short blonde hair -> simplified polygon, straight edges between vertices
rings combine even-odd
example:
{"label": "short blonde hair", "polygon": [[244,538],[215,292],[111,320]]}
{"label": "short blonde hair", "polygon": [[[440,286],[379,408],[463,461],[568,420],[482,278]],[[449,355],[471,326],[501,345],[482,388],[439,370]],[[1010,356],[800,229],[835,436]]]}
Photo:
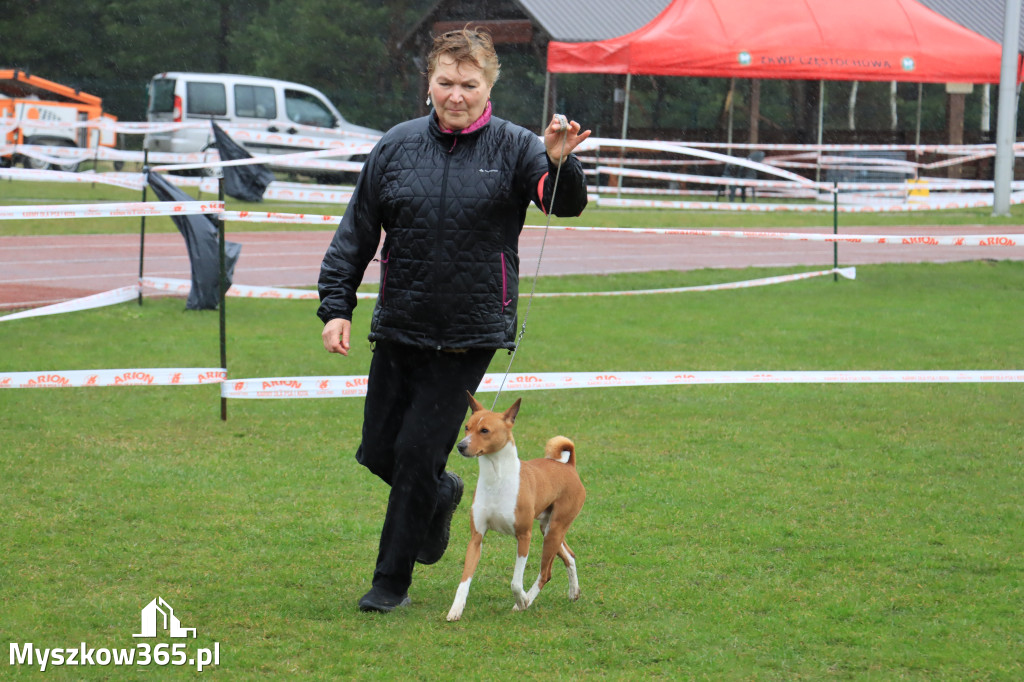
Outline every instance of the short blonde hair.
{"label": "short blonde hair", "polygon": [[428,57],[427,78],[431,80],[441,56],[449,57],[459,65],[471,64],[482,70],[488,85],[493,86],[500,76],[500,64],[490,34],[483,28],[469,29],[467,24],[466,28],[446,32],[435,37],[433,47]]}

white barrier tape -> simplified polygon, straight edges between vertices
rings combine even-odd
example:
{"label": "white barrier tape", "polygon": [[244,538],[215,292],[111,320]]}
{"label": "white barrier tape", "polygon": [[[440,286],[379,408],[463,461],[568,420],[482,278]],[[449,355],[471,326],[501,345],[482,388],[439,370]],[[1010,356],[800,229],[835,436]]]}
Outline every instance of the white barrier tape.
{"label": "white barrier tape", "polygon": [[[90,171],[80,173],[51,170],[38,170],[13,168],[0,168],[0,179],[72,183],[95,183],[131,189],[141,190],[146,183],[145,177],[142,173],[114,172],[97,173]],[[308,203],[330,203],[345,204],[350,202],[353,189],[351,186],[339,186],[317,185],[274,181],[265,189],[263,199]],[[164,178],[178,186],[199,187],[202,192],[215,195],[218,193],[218,179],[209,177],[202,178],[169,174]]]}
{"label": "white barrier tape", "polygon": [[995,156],[995,150],[988,152],[984,152],[963,156],[954,157],[943,161],[939,161],[927,164],[923,164],[919,167],[923,170],[932,170],[950,166],[963,164],[987,158],[991,158]]}
{"label": "white barrier tape", "polygon": [[[961,145],[927,144],[923,145],[899,144],[774,144],[758,143],[685,141],[686,145],[698,148],[717,149],[742,149],[772,151],[805,151],[809,150],[825,152],[856,151],[902,151],[922,153],[967,153],[987,148],[994,149],[995,144]],[[31,120],[31,127],[67,128],[72,129],[83,127],[98,128],[124,134],[139,134],[159,132],[169,132],[184,129],[209,129],[209,122],[143,122],[117,121],[105,118],[82,121],[55,121]],[[250,123],[234,122],[229,125],[222,126],[225,130],[250,128],[266,131],[266,123]],[[0,132],[6,132],[17,128],[21,125],[18,119],[10,117],[0,117]],[[290,126],[301,132],[322,133],[322,128],[291,123]],[[375,140],[381,136],[347,131],[347,137]],[[1024,149],[1024,143],[1016,143],[1014,149]]]}
{"label": "white barrier tape", "polygon": [[[1024,243],[1024,234],[958,235],[933,236],[923,235],[871,235],[783,232],[738,231],[670,228],[624,228],[606,227],[525,225],[523,229],[543,229],[584,232],[598,232],[713,237],[856,243],[902,245],[973,246],[1013,247]],[[225,211],[219,216],[226,221],[252,222],[259,223],[312,224],[338,223],[342,216],[330,215],[239,211]]]}
{"label": "white barrier tape", "polygon": [[[720,197],[722,193],[721,189],[711,189],[683,188],[679,189],[644,187],[620,187],[612,185],[588,185],[588,198],[597,201],[600,195],[613,196],[627,195],[670,196],[709,196]],[[791,185],[783,188],[761,188],[756,195],[764,199],[770,197],[775,198],[825,200],[832,199],[820,194],[814,188],[798,188]],[[883,195],[904,197],[909,190],[901,184],[891,186]]]}
{"label": "white barrier tape", "polygon": [[[273,222],[297,224],[314,224],[335,223],[341,220],[340,216],[327,215],[224,211],[224,201],[191,201],[187,202],[139,202],[69,205],[21,206],[0,206],[0,220],[154,216],[216,214],[222,219],[246,222]],[[919,235],[909,236],[889,235],[821,234],[657,228],[622,228],[567,226],[550,226],[550,230],[613,232],[691,236],[745,238],[878,244],[1017,247],[1024,239],[1024,234],[960,235],[935,236]],[[620,202],[679,204],[696,204],[721,208],[735,204],[724,205],[710,202],[649,202],[645,200],[616,200]],[[1024,203],[1024,196],[1017,194],[1012,197],[1013,203]],[[526,225],[526,229],[545,229],[541,226]],[[853,206],[854,211],[864,210],[865,206]],[[802,210],[816,209],[809,205]]]}
{"label": "white barrier tape", "polygon": [[269,212],[241,211],[226,211],[221,214],[221,218],[227,222],[273,223],[323,225],[328,224],[338,224],[343,216],[314,214],[296,214]]}
{"label": "white barrier tape", "polygon": [[[357,171],[362,170],[362,162],[338,161],[329,162],[320,160],[326,157],[338,156],[350,153],[334,148],[304,152],[300,152],[288,154],[269,154],[248,158],[225,161],[218,160],[209,162],[156,166],[151,169],[155,171],[188,170],[260,164],[268,164],[280,166],[300,166],[304,167],[317,166],[327,169]],[[368,153],[372,145],[363,145]]]}
{"label": "white barrier tape", "polygon": [[[86,160],[133,161],[142,162],[148,158],[144,152],[112,149],[107,147],[87,148],[19,144],[0,147],[0,156],[17,153],[26,156],[40,159],[52,164],[66,164],[70,160],[82,161]],[[149,163],[197,163],[220,157],[214,148],[205,152],[180,153],[162,152],[148,152]]]}
{"label": "white barrier tape", "polygon": [[191,170],[263,163],[284,167],[313,168],[328,171],[358,172],[362,166],[361,162],[324,160],[319,157],[348,156],[367,153],[373,146],[362,143],[349,149],[336,147],[292,154],[267,155],[246,159],[222,162],[216,149],[212,148],[204,152],[181,153],[161,152],[149,152],[148,156],[143,152],[111,149],[106,147],[90,148],[32,145],[6,145],[0,148],[0,156],[16,154],[36,159],[52,165],[58,165],[93,160],[146,162],[160,164],[152,168],[158,171]]}
{"label": "white barrier tape", "polygon": [[[716,161],[704,160],[695,160],[682,158],[660,159],[653,159],[637,157],[621,157],[593,155],[595,156],[579,155],[577,157],[582,163],[594,165],[605,164],[620,167],[626,166],[631,167],[674,167],[685,166],[721,168],[722,164]],[[770,159],[765,159],[766,163]]]}
{"label": "white barrier tape", "polygon": [[315,158],[307,160],[298,159],[281,161],[279,156],[270,156],[266,163],[272,166],[279,167],[292,168],[303,171],[318,170],[328,172],[342,172],[357,173],[361,171],[363,166],[363,162],[338,160],[315,159]]}
{"label": "white barrier tape", "polygon": [[333,149],[337,155],[343,154],[347,155],[368,154],[376,142],[369,142],[365,139],[331,138],[318,136],[314,134],[308,135],[276,133],[268,132],[265,128],[261,130],[249,129],[232,126],[223,126],[224,131],[238,144],[251,143],[317,149]]}
{"label": "white barrier tape", "polygon": [[[841,205],[835,209],[829,204],[778,204],[722,202],[666,201],[610,198],[598,197],[597,202],[598,207],[615,208],[655,208],[681,210],[775,212],[781,211],[802,212],[831,212],[836,209],[841,213],[909,212],[992,207],[993,203],[992,195],[986,197],[958,199],[944,199],[940,202],[902,203],[853,206]],[[1024,203],[1024,198],[1016,196],[1010,199],[1012,204]]]}
{"label": "white barrier tape", "polygon": [[[64,302],[0,317],[0,322],[24,318],[72,312],[116,304],[135,299],[139,292],[139,287],[186,296],[191,288],[191,280],[156,277],[145,277],[139,280],[139,284]],[[856,268],[850,267],[803,273],[790,274],[729,283],[660,289],[614,291],[604,292],[555,292],[534,294],[540,298],[620,296],[732,290],[792,282],[835,273],[852,280],[856,278]],[[234,284],[226,292],[227,297],[285,300],[320,300],[317,290]],[[378,294],[357,292],[357,300],[375,300]]]}
{"label": "white barrier tape", "polygon": [[44,316],[77,311],[113,305],[135,299],[138,295],[140,289],[136,284],[100,293],[51,305],[1,316],[0,322],[39,316]]}
{"label": "white barrier tape", "polygon": [[[227,291],[228,296],[247,298],[291,300],[314,300],[319,301],[319,295],[317,290],[276,287],[233,284]],[[357,294],[357,298],[369,298],[364,294]],[[376,298],[376,294],[371,297]]]}
{"label": "white barrier tape", "polygon": [[[615,176],[662,180],[670,182],[683,182],[705,184],[773,188],[793,188],[795,183],[765,180],[746,179],[718,176],[699,175],[642,170],[612,166],[601,166],[596,170],[603,174]],[[613,187],[608,191],[614,191]]]}
{"label": "white barrier tape", "polygon": [[121,173],[68,172],[53,170],[40,170],[17,168],[0,168],[0,179],[5,179],[48,182],[75,183],[95,183],[131,189],[141,189],[144,183],[143,176],[139,174]]}
{"label": "white barrier tape", "polygon": [[[786,283],[835,274],[851,280],[856,279],[856,267],[848,267],[802,273],[789,274],[728,283],[659,289],[610,291],[604,292],[554,292],[533,294],[539,298],[591,297],[640,295],[733,290]],[[227,291],[227,296],[236,297],[294,300],[319,300],[318,292],[313,290],[233,284]],[[187,294],[190,289],[190,280],[151,277],[141,279],[139,283],[148,288],[180,294]],[[357,299],[373,300],[377,298],[377,293],[357,293]]]}
{"label": "white barrier tape", "polygon": [[[191,290],[191,281],[183,279],[155,277],[143,277],[138,284],[56,304],[0,317],[0,322],[31,317],[65,313],[112,305],[135,299],[139,292],[139,287],[186,296]],[[856,268],[849,267],[727,283],[674,288],[601,292],[555,292],[534,294],[539,298],[619,296],[732,290],[791,282],[835,273],[852,280],[856,278]],[[227,297],[285,300],[320,300],[317,290],[234,284],[226,292]],[[375,300],[378,294],[357,292],[357,300]]]}
{"label": "white barrier tape", "polygon": [[[981,246],[1012,247],[1024,243],[1024,234],[958,235],[933,236],[923,235],[864,235],[848,234],[740,231],[669,228],[624,228],[606,227],[525,225],[523,229],[543,229],[584,232],[601,232],[618,233],[761,239],[903,245],[966,246]],[[326,223],[338,223],[342,216],[331,215],[238,211],[225,211],[219,216],[226,221],[322,225]]]}
{"label": "white barrier tape", "polygon": [[[898,144],[807,144],[785,143],[776,144],[731,142],[721,143],[693,141],[685,143],[698,148],[719,149],[736,149],[770,151],[802,152],[885,151],[902,151],[920,154],[933,153],[965,154],[984,149],[995,149],[995,144],[961,145],[944,145],[938,144],[920,145]],[[1014,143],[1014,151],[1024,151],[1024,143]]]}
{"label": "white barrier tape", "polygon": [[87,154],[87,150],[76,148],[66,148],[73,151],[69,153],[55,151],[62,148],[54,148],[34,146],[16,145],[14,147],[15,151],[23,156],[35,159],[51,165],[65,165],[71,163],[79,162],[92,157]]}
{"label": "white barrier tape", "polygon": [[[233,284],[226,292],[227,297],[291,300],[320,300],[317,290]],[[145,277],[140,280],[141,285],[147,288],[184,295],[189,293],[191,286],[190,280],[158,277]],[[356,293],[357,299],[371,300],[377,298],[377,293]]]}
{"label": "white barrier tape", "polygon": [[[687,182],[704,184],[742,185],[793,189],[794,183],[723,177],[723,176],[702,175],[640,170],[640,166],[656,165],[651,160],[637,159],[628,159],[614,165],[609,159],[589,158],[590,162],[604,161],[604,165],[587,171],[588,174],[603,173],[608,175],[663,180],[670,182]],[[992,191],[995,182],[984,180],[951,180],[944,178],[924,177],[917,180],[911,179],[888,182],[867,183],[847,182],[838,183],[839,192],[860,192],[870,190],[882,190],[905,191],[915,189],[926,189],[947,191],[964,189]],[[848,169],[883,170],[869,166],[833,165],[823,164],[822,167]],[[921,165],[925,169],[952,165],[962,158]],[[630,189],[604,185],[602,192],[613,193]],[[1012,187],[1017,190],[1024,189],[1024,181],[1015,181]],[[970,160],[992,156],[991,152],[964,159]],[[660,165],[680,165],[679,161],[663,161]],[[792,164],[799,167],[814,168],[816,164]],[[663,190],[648,189],[649,193],[667,193]],[[766,158],[765,163],[773,166],[774,160]],[[895,172],[904,173],[903,169]]]}
{"label": "white barrier tape", "polygon": [[191,281],[183,279],[164,278],[154,277],[144,277],[139,280],[140,285],[145,288],[160,291],[183,295],[187,295],[190,291],[191,287]]}
{"label": "white barrier tape", "polygon": [[[502,391],[552,390],[583,388],[641,387],[675,385],[824,383],[829,384],[903,383],[1024,383],[1024,370],[952,370],[948,371],[785,371],[775,372],[753,371],[683,371],[515,374],[506,379]],[[257,399],[332,398],[366,396],[367,376],[351,375],[347,376],[323,376],[228,379],[221,384],[222,398]],[[481,392],[497,392],[502,382],[503,374],[488,373],[476,391]]]}
{"label": "white barrier tape", "polygon": [[856,268],[849,267],[769,277],[728,283],[657,289],[608,291],[604,292],[574,292],[534,293],[536,298],[620,296],[719,291],[758,287],[797,281],[833,274],[837,274],[847,279],[856,280]]}
{"label": "white barrier tape", "polygon": [[264,194],[264,199],[269,200],[301,202],[306,203],[327,203],[348,204],[351,200],[353,190],[350,186],[346,188],[307,185],[303,186],[299,183],[275,183],[268,186]]}
{"label": "white barrier tape", "polygon": [[221,214],[224,209],[224,202],[216,201],[190,201],[188,202],[137,202],[94,204],[17,206],[0,206],[0,220],[36,219],[67,219],[76,218],[160,216],[210,214]]}
{"label": "white barrier tape", "polygon": [[878,157],[844,156],[830,156],[822,154],[817,157],[821,165],[834,165],[839,167],[854,166],[872,170],[876,170],[884,172],[891,169],[905,170],[915,168],[921,165],[911,161]]}
{"label": "white barrier tape", "polygon": [[[964,235],[931,236],[925,235],[902,236],[898,235],[865,235],[820,233],[739,231],[673,228],[626,228],[579,226],[550,226],[550,230],[589,232],[613,232],[620,233],[764,239],[795,241],[843,242],[854,243],[899,245],[948,246],[980,246],[1013,247],[1024,243],[1024,234]],[[524,229],[545,229],[545,226],[525,225]]]}
{"label": "white barrier tape", "polygon": [[578,148],[580,152],[608,147],[618,149],[639,149],[691,156],[707,159],[744,167],[789,180],[803,186],[820,187],[826,191],[830,191],[830,187],[825,183],[818,183],[790,172],[762,163],[753,162],[747,159],[720,154],[680,143],[632,140],[618,140],[606,138],[588,138]]}
{"label": "white barrier tape", "polygon": [[[80,128],[94,128],[122,134],[144,134],[172,132],[185,129],[204,130],[210,131],[211,127],[209,121],[195,122],[134,122],[116,121],[109,118],[93,119],[81,121],[49,121],[38,119],[23,121],[6,116],[0,118],[0,133],[5,133],[23,127],[74,130]],[[273,122],[253,123],[233,122],[229,123],[220,121],[221,127],[230,134],[234,131],[256,132],[280,137],[280,133],[269,133],[267,126]],[[349,131],[345,131],[342,139],[330,138],[321,138],[333,143],[350,144],[359,144],[366,140],[377,141],[381,135]],[[315,137],[324,133],[325,128],[294,123],[289,123],[289,129],[296,131],[285,136]]]}
{"label": "white barrier tape", "polygon": [[220,383],[226,379],[226,370],[221,368],[146,368],[142,369],[77,370],[65,370],[34,372],[0,372],[0,388],[67,388],[133,386],[166,386]]}

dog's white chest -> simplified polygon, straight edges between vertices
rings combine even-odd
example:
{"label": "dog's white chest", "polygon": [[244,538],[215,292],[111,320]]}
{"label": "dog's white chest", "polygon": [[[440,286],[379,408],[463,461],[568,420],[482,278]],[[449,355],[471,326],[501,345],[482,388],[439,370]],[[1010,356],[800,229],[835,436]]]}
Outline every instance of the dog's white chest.
{"label": "dog's white chest", "polygon": [[484,533],[489,529],[505,534],[514,534],[515,510],[520,484],[520,462],[513,449],[510,456],[498,457],[493,455],[480,459],[480,474],[472,508],[474,524],[479,532]]}

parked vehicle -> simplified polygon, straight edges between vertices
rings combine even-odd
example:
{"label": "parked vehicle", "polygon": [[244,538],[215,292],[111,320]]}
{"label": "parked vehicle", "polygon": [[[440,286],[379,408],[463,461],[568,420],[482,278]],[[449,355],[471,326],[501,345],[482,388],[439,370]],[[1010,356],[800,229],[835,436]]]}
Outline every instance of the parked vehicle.
{"label": "parked vehicle", "polygon": [[[38,145],[92,148],[99,146],[116,146],[116,135],[114,131],[94,126],[74,126],[69,124],[105,119],[116,121],[116,117],[103,112],[101,98],[17,69],[0,69],[0,130],[13,126],[5,135],[6,144]],[[5,157],[0,156],[0,164],[8,166],[21,161],[26,168],[51,169],[51,163],[34,157],[10,154]],[[59,170],[76,172],[81,162],[70,161],[56,166]],[[65,122],[68,126],[39,125],[41,122]]]}
{"label": "parked vehicle", "polygon": [[[351,140],[353,135],[371,141],[383,133],[377,130],[348,123],[323,93],[309,86],[282,80],[242,75],[178,72],[168,72],[155,75],[149,85],[148,122],[216,122],[222,127],[233,126],[245,127],[245,132],[232,134],[233,138],[254,155],[294,153],[328,146],[332,141]],[[143,148],[154,151],[188,153],[202,151],[214,143],[211,125],[182,128],[164,132],[151,132],[145,136]]]}

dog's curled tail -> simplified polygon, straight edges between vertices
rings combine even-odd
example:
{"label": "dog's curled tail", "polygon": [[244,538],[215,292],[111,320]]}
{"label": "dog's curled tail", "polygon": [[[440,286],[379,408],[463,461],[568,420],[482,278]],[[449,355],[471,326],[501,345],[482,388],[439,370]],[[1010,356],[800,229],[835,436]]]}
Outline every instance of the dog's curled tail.
{"label": "dog's curled tail", "polygon": [[548,441],[545,447],[545,458],[551,459],[565,463],[575,468],[575,447],[573,441],[566,437],[562,436],[555,436]]}

